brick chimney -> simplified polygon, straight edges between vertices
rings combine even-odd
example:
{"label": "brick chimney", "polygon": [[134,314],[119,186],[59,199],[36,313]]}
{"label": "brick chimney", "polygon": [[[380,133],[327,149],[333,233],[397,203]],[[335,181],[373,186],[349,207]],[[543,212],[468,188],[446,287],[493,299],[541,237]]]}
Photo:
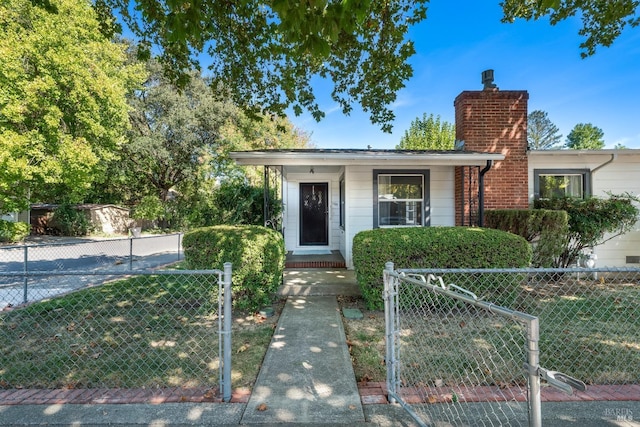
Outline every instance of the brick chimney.
{"label": "brick chimney", "polygon": [[[484,176],[484,209],[525,209],[529,208],[528,191],[527,125],[528,105],[528,91],[500,91],[493,83],[493,72],[489,82],[486,70],[483,74],[484,91],[464,91],[454,100],[456,127],[456,140],[464,142],[463,150],[467,151],[501,153],[505,155],[505,160],[494,163]],[[456,225],[477,225],[478,200],[478,191],[480,168],[474,167],[456,167]]]}

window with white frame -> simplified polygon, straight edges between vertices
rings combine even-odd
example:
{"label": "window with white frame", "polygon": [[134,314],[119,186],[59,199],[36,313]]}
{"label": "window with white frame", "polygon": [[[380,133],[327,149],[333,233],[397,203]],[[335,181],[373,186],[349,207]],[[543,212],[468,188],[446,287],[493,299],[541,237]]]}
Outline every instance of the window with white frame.
{"label": "window with white frame", "polygon": [[534,189],[535,197],[545,199],[570,197],[573,198],[585,198],[590,196],[590,171],[587,169],[538,169],[534,171]]}
{"label": "window with white frame", "polygon": [[428,184],[428,171],[374,171],[374,196],[376,200],[374,204],[374,227],[403,226],[419,226],[428,225],[428,219],[425,219],[425,209],[428,202],[426,197]]}

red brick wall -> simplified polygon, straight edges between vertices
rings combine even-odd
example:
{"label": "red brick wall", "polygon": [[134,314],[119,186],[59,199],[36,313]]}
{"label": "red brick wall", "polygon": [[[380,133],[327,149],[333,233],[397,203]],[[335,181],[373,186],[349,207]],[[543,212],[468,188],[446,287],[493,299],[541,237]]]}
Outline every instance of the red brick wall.
{"label": "red brick wall", "polygon": [[[485,174],[484,185],[485,190],[484,209],[525,209],[529,206],[528,189],[527,136],[526,132],[528,108],[528,93],[524,91],[501,91],[497,89],[488,89],[481,91],[463,91],[454,101],[456,125],[456,139],[465,141],[464,151],[495,152],[505,154],[505,160],[494,163],[491,169]],[[456,168],[456,224],[462,225],[466,213],[470,210],[468,197],[470,190],[463,177],[470,169]]]}

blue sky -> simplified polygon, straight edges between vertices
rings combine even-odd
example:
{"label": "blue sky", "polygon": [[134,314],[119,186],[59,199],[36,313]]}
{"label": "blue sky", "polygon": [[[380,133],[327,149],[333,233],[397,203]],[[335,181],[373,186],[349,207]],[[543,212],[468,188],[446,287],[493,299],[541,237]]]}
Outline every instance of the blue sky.
{"label": "blue sky", "polygon": [[607,149],[619,143],[629,148],[640,148],[640,28],[629,29],[608,48],[600,47],[594,56],[581,60],[579,44],[583,41],[577,33],[581,26],[579,19],[572,19],[551,27],[546,20],[536,22],[518,21],[513,24],[501,24],[502,13],[498,0],[484,1],[459,1],[433,0],[429,6],[427,19],[412,29],[410,37],[415,43],[417,53],[411,59],[414,75],[400,92],[393,107],[396,117],[392,134],[386,134],[370,123],[368,115],[355,107],[350,116],[345,116],[328,95],[331,89],[325,82],[319,81],[314,86],[321,107],[327,116],[318,123],[307,114],[297,117],[291,114],[290,118],[295,125],[311,134],[311,140],[319,148],[394,148],[412,121],[425,113],[439,115],[444,120],[454,123],[453,100],[463,90],[482,90],[481,72],[486,69],[494,69],[496,85],[503,90],[527,90],[529,94],[529,111],[544,110],[560,130],[562,142],[577,123],[590,123],[603,129]]}

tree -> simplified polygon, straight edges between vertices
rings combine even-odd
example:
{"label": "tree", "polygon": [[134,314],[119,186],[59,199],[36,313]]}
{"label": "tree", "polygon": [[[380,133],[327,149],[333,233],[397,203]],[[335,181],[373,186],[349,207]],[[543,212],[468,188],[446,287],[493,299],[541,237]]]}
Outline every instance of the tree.
{"label": "tree", "polygon": [[422,119],[416,118],[411,124],[408,130],[405,131],[404,135],[401,139],[400,144],[396,146],[396,149],[423,150],[452,150],[454,146],[455,136],[455,125],[445,121],[441,121],[440,116],[434,117],[433,113],[428,116],[424,113]]}
{"label": "tree", "polygon": [[[332,96],[346,115],[357,102],[383,130],[390,131],[394,116],[389,106],[396,100],[396,93],[414,73],[408,61],[414,52],[413,42],[407,38],[410,27],[426,19],[427,0],[352,1],[336,0],[318,0],[302,2],[294,0],[263,1],[253,0],[235,1],[95,0],[115,10],[149,50],[154,46],[158,46],[168,73],[177,81],[199,53],[207,52],[216,81],[229,83],[233,99],[239,105],[280,113],[288,106],[292,106],[297,115],[305,108],[318,120],[324,115],[317,104],[311,84],[312,77],[317,76],[331,80],[334,86]],[[556,0],[531,1],[523,0],[506,0],[501,3],[506,23],[521,18],[529,20],[549,16],[552,24],[574,16],[580,16],[583,24],[580,34],[587,38],[582,45],[584,56],[593,54],[597,45],[609,46],[625,27],[636,27],[640,22],[635,15],[639,0],[616,0],[608,1],[578,0],[567,2]]]}
{"label": "tree", "polygon": [[567,1],[555,0],[530,1],[525,0],[503,0],[501,4],[504,13],[503,22],[513,22],[518,18],[529,20],[535,20],[548,16],[552,25],[575,16],[581,16],[582,26],[578,33],[587,39],[579,45],[583,49],[581,53],[582,58],[595,54],[597,46],[610,46],[626,27],[637,27],[640,23],[640,17],[637,16],[640,3],[638,0],[616,0],[604,1],[582,0]]}
{"label": "tree", "polygon": [[104,166],[123,141],[128,122],[125,94],[143,80],[142,68],[126,64],[125,46],[105,39],[101,32],[95,12],[88,0],[51,0],[58,13],[51,13],[27,0],[4,0],[0,6],[0,121],[0,211],[24,210],[30,201],[58,201],[63,197],[69,201],[80,201],[92,182],[100,180],[104,172]]}
{"label": "tree", "polygon": [[601,129],[589,123],[585,124],[581,123],[574,127],[567,137],[566,147],[572,149],[583,149],[594,150],[601,149],[606,145],[603,139],[604,133]]}
{"label": "tree", "polygon": [[131,173],[131,178],[126,182],[140,189],[142,194],[152,188],[156,196],[163,202],[168,199],[169,191],[187,181],[200,178],[200,167],[207,162],[214,161],[217,153],[223,150],[222,144],[221,129],[228,119],[234,113],[235,107],[227,101],[220,101],[210,89],[207,81],[196,71],[191,72],[188,84],[180,90],[162,74],[160,65],[154,60],[149,60],[148,64],[149,78],[142,89],[133,93],[129,101],[131,109],[130,115],[131,125],[128,143],[122,147],[123,161]]}
{"label": "tree", "polygon": [[539,110],[535,110],[528,115],[527,132],[528,145],[531,150],[537,150],[561,148],[562,143],[560,142],[562,135],[558,133],[559,131],[558,127],[549,119],[546,112]]}

